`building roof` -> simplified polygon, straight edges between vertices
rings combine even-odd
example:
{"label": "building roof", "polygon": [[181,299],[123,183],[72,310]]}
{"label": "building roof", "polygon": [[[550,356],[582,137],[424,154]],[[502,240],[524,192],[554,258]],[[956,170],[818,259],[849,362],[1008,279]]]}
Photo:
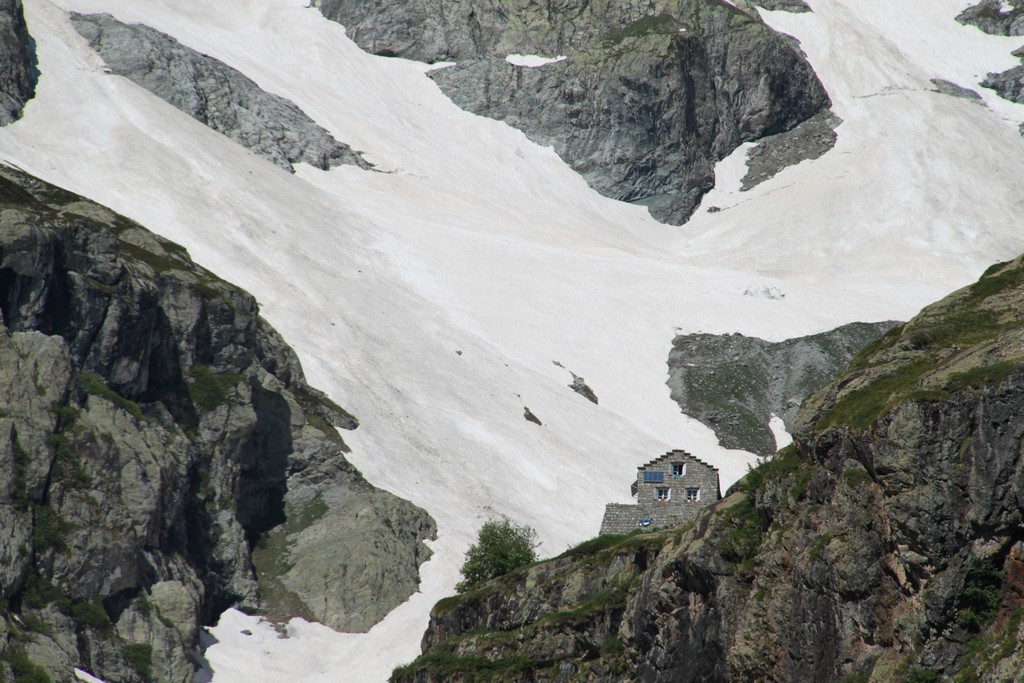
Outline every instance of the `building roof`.
{"label": "building roof", "polygon": [[699,463],[717,472],[718,468],[713,466],[706,462],[696,457],[684,450],[678,449],[674,449],[659,457],[643,465],[638,467],[638,470],[643,470],[653,466],[656,464],[666,460],[677,460],[682,458]]}

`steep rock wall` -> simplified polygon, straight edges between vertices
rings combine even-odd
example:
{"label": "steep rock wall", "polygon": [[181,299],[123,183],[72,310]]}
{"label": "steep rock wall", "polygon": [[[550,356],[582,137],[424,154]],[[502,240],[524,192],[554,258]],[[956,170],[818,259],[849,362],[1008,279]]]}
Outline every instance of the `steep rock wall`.
{"label": "steep rock wall", "polygon": [[192,263],[185,250],[102,207],[9,168],[0,168],[0,379],[0,587],[0,677],[42,666],[55,681],[72,681],[74,665],[111,681],[191,681],[199,627],[233,604],[281,618],[300,614],[342,629],[365,630],[417,589],[419,564],[429,555],[421,540],[434,532],[433,521],[419,508],[370,486],[342,456],[347,449],[335,427],[354,429],[358,421],[306,383],[294,353],[259,316],[255,299]]}
{"label": "steep rock wall", "polygon": [[0,0],[0,126],[8,124],[20,118],[24,105],[34,94],[37,72],[33,45],[25,23],[21,0]]}

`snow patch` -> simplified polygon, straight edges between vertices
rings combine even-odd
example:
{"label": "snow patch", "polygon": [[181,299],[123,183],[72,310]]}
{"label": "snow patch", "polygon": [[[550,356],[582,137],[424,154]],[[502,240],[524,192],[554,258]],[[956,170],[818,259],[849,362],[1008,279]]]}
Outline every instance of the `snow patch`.
{"label": "snow patch", "polygon": [[562,55],[555,57],[545,57],[533,55],[510,54],[505,57],[505,61],[514,66],[533,68],[540,67],[565,60],[568,56]]}
{"label": "snow patch", "polygon": [[780,450],[791,444],[793,441],[791,434],[786,429],[784,421],[776,415],[772,413],[769,423],[769,427],[773,434],[776,444],[776,450]]}

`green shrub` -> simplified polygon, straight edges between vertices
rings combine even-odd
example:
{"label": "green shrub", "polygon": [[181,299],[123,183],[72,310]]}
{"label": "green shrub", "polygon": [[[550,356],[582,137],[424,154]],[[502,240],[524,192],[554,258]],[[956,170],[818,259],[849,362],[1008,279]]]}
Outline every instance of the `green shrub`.
{"label": "green shrub", "polygon": [[192,401],[203,410],[213,410],[226,402],[230,390],[235,387],[242,378],[242,375],[233,373],[218,373],[211,367],[207,365],[195,365],[189,370],[190,379],[187,385],[187,391]]}
{"label": "green shrub", "polygon": [[85,626],[97,629],[105,629],[110,627],[111,623],[107,614],[102,605],[96,602],[85,602],[72,605],[70,616],[78,623]]}
{"label": "green shrub", "polygon": [[466,560],[461,569],[464,580],[458,584],[457,590],[462,593],[485,581],[508,573],[536,561],[536,533],[532,528],[513,524],[507,517],[500,520],[485,522],[479,533],[477,543],[470,547],[466,555]]}
{"label": "green shrub", "polygon": [[35,505],[34,510],[34,523],[32,535],[32,542],[38,552],[52,548],[58,550],[66,550],[66,544],[64,540],[64,535],[66,531],[66,524],[62,522],[57,514],[51,507],[44,505]]}
{"label": "green shrub", "polygon": [[151,645],[147,643],[135,643],[126,645],[123,649],[122,653],[126,661],[143,679],[148,680],[151,678],[153,650]]}
{"label": "green shrub", "polygon": [[122,396],[107,386],[102,377],[96,373],[88,372],[82,372],[79,376],[79,382],[84,391],[89,394],[106,400],[127,412],[137,419],[142,420],[144,416],[138,404]]}
{"label": "green shrub", "polygon": [[24,652],[9,646],[1,658],[10,665],[13,677],[12,683],[53,683],[51,678],[43,667],[31,661]]}
{"label": "green shrub", "polygon": [[1005,574],[999,567],[994,557],[973,560],[966,576],[963,589],[957,601],[958,613],[957,622],[971,633],[978,633],[995,617],[1002,599],[1002,584]]}
{"label": "green shrub", "polygon": [[937,683],[941,680],[938,672],[928,669],[920,668],[916,668],[911,670],[904,683]]}

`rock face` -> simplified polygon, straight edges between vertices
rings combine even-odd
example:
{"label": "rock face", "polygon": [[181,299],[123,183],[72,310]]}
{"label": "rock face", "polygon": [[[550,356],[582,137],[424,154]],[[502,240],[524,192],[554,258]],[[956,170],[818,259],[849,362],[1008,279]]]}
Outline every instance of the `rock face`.
{"label": "rock face", "polygon": [[822,387],[840,370],[845,367],[860,348],[877,338],[898,323],[891,321],[879,323],[853,323],[824,333],[774,343],[740,334],[726,335],[698,334],[676,336],[668,360],[671,395],[683,412],[713,429],[724,447],[741,449],[765,456],[773,455],[778,448],[768,422],[773,414],[781,418],[790,430],[794,427],[801,401],[812,392]]}
{"label": "rock face", "polygon": [[[753,10],[745,11],[721,0],[641,3],[541,3],[525,0],[506,5],[470,0],[388,2],[377,0],[319,0],[316,4],[326,17],[344,24],[349,36],[368,52],[433,62],[452,60],[458,64],[432,72],[432,77],[456,104],[472,112],[505,121],[540,144],[550,145],[599,192],[615,199],[645,204],[655,218],[677,225],[685,221],[714,182],[713,166],[741,143],[789,130],[829,106],[828,96],[805,60],[786,38],[770,30]],[[567,58],[536,68],[510,65],[505,57],[514,54]]]}
{"label": "rock face", "polygon": [[981,0],[983,1],[964,10],[955,18],[962,24],[974,25],[985,32],[993,35],[1016,36],[1024,35],[1024,6],[1013,0],[1006,1],[1000,0]]}
{"label": "rock face", "polygon": [[33,47],[24,19],[21,0],[0,0],[0,126],[8,124],[18,119],[26,102],[33,97],[37,76],[37,72]]}
{"label": "rock face", "polygon": [[41,665],[55,681],[72,681],[74,665],[111,681],[192,681],[199,629],[233,603],[279,616],[302,614],[340,628],[365,629],[416,590],[418,566],[428,554],[421,540],[433,533],[433,522],[422,510],[370,486],[344,458],[345,445],[335,428],[355,429],[357,420],[306,383],[294,353],[259,316],[255,299],[190,262],[185,250],[100,206],[11,169],[0,167],[0,378],[0,568],[0,680]]}
{"label": "rock face", "polygon": [[173,38],[146,26],[122,24],[108,15],[77,15],[72,15],[72,23],[79,32],[103,58],[112,73],[126,77],[192,117],[285,169],[293,172],[293,164],[303,162],[324,170],[343,164],[352,164],[364,168],[371,168],[356,151],[335,139],[290,101],[261,89],[257,84],[236,70],[213,58],[190,49]]}
{"label": "rock face", "polygon": [[728,496],[689,525],[650,534],[598,537],[554,560],[502,577],[469,594],[443,600],[434,608],[421,659],[395,672],[394,681],[489,680],[576,681],[1017,681],[1024,656],[1024,382],[1024,330],[1018,314],[1024,302],[1024,268],[1019,260],[995,266],[973,285],[932,306],[861,351],[844,374],[804,402],[794,445],[750,473]]}

